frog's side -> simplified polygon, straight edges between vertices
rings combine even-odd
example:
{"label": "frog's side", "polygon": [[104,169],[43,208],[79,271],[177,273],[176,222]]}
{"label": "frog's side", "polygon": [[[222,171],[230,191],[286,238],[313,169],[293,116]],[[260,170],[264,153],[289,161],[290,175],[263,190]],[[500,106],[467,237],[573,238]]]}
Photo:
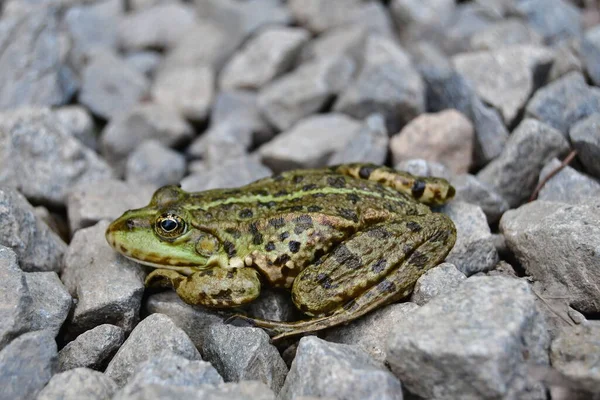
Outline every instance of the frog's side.
{"label": "frog's side", "polygon": [[384,304],[401,299],[409,294],[419,276],[443,260],[454,244],[457,233],[453,224],[445,215],[433,213],[423,204],[440,205],[454,195],[454,189],[443,179],[417,177],[388,168],[361,164],[351,164],[323,169],[290,171],[254,182],[238,189],[222,189],[190,194],[173,185],[158,189],[147,207],[126,212],[109,226],[106,233],[107,241],[120,253],[138,262],[158,268],[147,277],[146,285],[173,287],[185,302],[220,308],[234,307],[252,301],[259,295],[261,284],[290,289],[294,303],[303,313],[316,318],[290,323],[249,319],[257,325],[270,329],[281,337],[325,328],[352,320]]}

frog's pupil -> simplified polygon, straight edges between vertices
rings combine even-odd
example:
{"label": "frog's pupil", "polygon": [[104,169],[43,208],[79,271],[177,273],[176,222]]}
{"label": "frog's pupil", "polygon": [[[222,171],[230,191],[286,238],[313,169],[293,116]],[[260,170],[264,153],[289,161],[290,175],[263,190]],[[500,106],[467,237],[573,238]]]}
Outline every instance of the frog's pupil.
{"label": "frog's pupil", "polygon": [[178,224],[175,220],[171,219],[165,219],[161,221],[161,227],[164,231],[169,232],[170,232],[176,229],[178,225]]}

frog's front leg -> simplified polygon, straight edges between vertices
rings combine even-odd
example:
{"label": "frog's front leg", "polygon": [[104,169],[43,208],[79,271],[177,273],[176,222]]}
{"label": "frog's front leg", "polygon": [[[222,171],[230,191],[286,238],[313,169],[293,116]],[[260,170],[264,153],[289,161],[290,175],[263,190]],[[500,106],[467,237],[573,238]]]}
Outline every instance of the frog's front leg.
{"label": "frog's front leg", "polygon": [[258,297],[260,293],[261,285],[257,271],[251,268],[240,268],[228,269],[220,267],[213,267],[195,272],[188,277],[176,271],[167,269],[156,269],[148,275],[145,282],[147,287],[172,287],[183,301],[189,304],[198,305],[214,308],[229,308],[238,306],[252,301]]}

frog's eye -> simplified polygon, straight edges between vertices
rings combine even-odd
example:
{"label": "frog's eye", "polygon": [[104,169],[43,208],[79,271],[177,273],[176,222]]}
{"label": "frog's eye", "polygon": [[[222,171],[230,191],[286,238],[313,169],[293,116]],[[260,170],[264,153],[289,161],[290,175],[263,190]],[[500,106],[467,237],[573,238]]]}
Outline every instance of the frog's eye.
{"label": "frog's eye", "polygon": [[176,214],[170,213],[166,213],[159,216],[157,220],[155,225],[155,229],[158,235],[168,239],[172,239],[182,235],[186,230],[186,224],[184,220]]}

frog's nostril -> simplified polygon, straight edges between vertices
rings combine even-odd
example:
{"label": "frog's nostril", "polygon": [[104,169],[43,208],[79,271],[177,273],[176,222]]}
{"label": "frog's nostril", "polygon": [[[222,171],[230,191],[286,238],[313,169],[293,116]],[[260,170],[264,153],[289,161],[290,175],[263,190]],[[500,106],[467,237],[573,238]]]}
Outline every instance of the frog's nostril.
{"label": "frog's nostril", "polygon": [[135,222],[132,218],[126,220],[125,224],[128,229],[131,230],[135,227]]}

